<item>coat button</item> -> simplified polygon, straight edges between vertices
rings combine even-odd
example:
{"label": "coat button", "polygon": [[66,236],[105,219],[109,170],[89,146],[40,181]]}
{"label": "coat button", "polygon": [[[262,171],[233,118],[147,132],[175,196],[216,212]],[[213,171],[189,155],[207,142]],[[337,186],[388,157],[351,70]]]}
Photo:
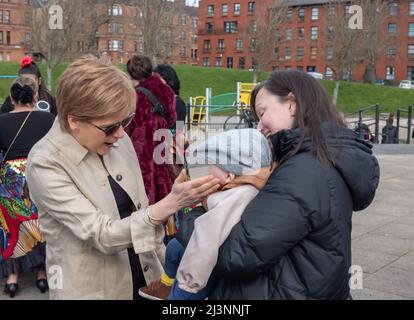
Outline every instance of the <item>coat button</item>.
{"label": "coat button", "polygon": [[122,181],[123,178],[122,175],[117,175],[116,178],[117,181]]}
{"label": "coat button", "polygon": [[144,272],[147,272],[150,268],[147,264],[144,268]]}
{"label": "coat button", "polygon": [[141,203],[138,203],[137,206],[137,210],[140,210],[142,206]]}

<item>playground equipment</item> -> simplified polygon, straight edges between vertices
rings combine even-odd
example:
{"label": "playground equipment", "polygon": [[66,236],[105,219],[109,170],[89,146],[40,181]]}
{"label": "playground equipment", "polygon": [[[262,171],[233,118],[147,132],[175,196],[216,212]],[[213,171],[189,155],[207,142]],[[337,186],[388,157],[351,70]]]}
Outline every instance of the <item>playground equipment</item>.
{"label": "playground equipment", "polygon": [[236,111],[236,113],[229,116],[226,120],[224,125],[224,129],[247,127],[252,127],[255,125],[255,121],[251,114],[250,105],[251,92],[257,84],[255,83],[247,83],[237,82],[237,93],[226,93],[212,98],[212,88],[206,88],[206,95],[204,96],[190,97],[189,124],[188,128],[199,127],[204,124],[207,129],[210,122],[210,114],[226,110]]}

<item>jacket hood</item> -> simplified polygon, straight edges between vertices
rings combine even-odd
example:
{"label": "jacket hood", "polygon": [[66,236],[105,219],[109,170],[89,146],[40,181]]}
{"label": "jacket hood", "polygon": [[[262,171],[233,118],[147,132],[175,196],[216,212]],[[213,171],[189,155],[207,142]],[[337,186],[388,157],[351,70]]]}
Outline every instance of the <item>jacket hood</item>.
{"label": "jacket hood", "polygon": [[[353,201],[353,207],[354,211],[364,210],[373,201],[379,182],[380,173],[378,161],[372,153],[372,146],[368,143],[362,140],[351,130],[347,128],[330,124],[324,124],[322,128],[328,148],[334,160],[334,167],[340,174],[346,183],[350,191]],[[298,145],[300,134],[299,128],[292,130],[283,130],[271,136],[271,141],[273,145],[275,154],[278,160],[282,159],[287,153],[291,151]],[[315,152],[314,145],[308,132],[306,132],[304,140],[298,152]]]}

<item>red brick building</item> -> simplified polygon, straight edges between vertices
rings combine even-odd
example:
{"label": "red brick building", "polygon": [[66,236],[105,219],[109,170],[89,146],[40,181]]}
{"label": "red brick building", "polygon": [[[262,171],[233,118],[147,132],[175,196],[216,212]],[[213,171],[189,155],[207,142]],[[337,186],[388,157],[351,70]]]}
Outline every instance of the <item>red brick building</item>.
{"label": "red brick building", "polygon": [[[247,31],[260,16],[259,12],[269,6],[269,1],[263,0],[200,0],[199,5],[199,66],[238,68],[252,68],[252,56],[248,41],[245,37]],[[333,77],[332,70],[328,67],[333,54],[331,49],[327,43],[329,19],[335,19],[335,12],[330,9],[326,0],[289,0],[289,7],[286,11],[282,24],[275,35],[275,41],[269,45],[274,47],[275,53],[274,63],[267,69],[294,69],[319,72],[329,78]],[[383,40],[384,47],[377,60],[376,69],[377,78],[397,81],[405,79],[414,80],[414,1],[408,0],[396,0],[391,2],[387,10],[386,17],[382,24]],[[365,70],[365,63],[360,63],[349,70],[347,76],[354,80],[363,81]]]}
{"label": "red brick building", "polygon": [[30,52],[30,48],[29,44],[30,38],[31,5],[30,0],[2,0],[0,3],[0,61],[18,61],[23,57]]}

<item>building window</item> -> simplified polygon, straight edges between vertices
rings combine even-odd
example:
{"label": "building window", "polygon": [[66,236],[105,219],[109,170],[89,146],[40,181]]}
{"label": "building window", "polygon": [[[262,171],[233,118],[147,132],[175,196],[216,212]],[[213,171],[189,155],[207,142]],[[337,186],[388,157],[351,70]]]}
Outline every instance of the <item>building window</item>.
{"label": "building window", "polygon": [[395,34],[397,31],[397,25],[394,23],[389,23],[388,26],[388,33]]}
{"label": "building window", "polygon": [[414,1],[410,2],[410,15],[414,15],[414,2],[412,2]]}
{"label": "building window", "polygon": [[290,21],[292,17],[293,12],[292,8],[288,8],[286,13],[286,17],[288,21]]}
{"label": "building window", "polygon": [[203,47],[204,51],[210,51],[211,49],[211,41],[209,40],[204,40],[204,45]]}
{"label": "building window", "polygon": [[182,16],[181,14],[181,25],[187,25],[187,17],[188,19],[187,15],[183,14]]}
{"label": "building window", "polygon": [[241,6],[240,3],[235,3],[234,6],[234,15],[240,15],[241,10]]}
{"label": "building window", "polygon": [[333,58],[333,47],[327,47],[327,53],[326,51],[327,57],[326,55],[327,60],[332,60]]}
{"label": "building window", "polygon": [[11,45],[11,32],[9,31],[7,31],[6,36],[6,43],[7,45]]}
{"label": "building window", "polygon": [[233,67],[233,58],[231,57],[227,57],[227,68],[232,69]]}
{"label": "building window", "polygon": [[331,4],[328,8],[328,18],[331,19],[335,17],[335,11],[336,11],[334,6],[332,5]]}
{"label": "building window", "polygon": [[219,39],[218,42],[218,49],[220,52],[224,52],[225,48],[225,44],[224,39]]}
{"label": "building window", "polygon": [[285,60],[291,60],[291,48],[287,47],[285,49]]}
{"label": "building window", "polygon": [[292,38],[292,30],[291,28],[287,28],[286,31],[286,41],[290,41]]}
{"label": "building window", "polygon": [[256,8],[255,2],[248,2],[248,12],[249,14],[253,14],[255,12]]}
{"label": "building window", "polygon": [[297,66],[296,69],[298,71],[302,71],[303,73],[303,66]]}
{"label": "building window", "polygon": [[237,22],[233,21],[229,22],[224,22],[224,27],[225,33],[236,33],[237,31]]}
{"label": "building window", "polygon": [[311,47],[310,54],[310,59],[314,60],[315,59],[317,58],[317,47]]}
{"label": "building window", "polygon": [[3,22],[3,12],[4,11],[0,10],[0,24],[4,23]]}
{"label": "building window", "polygon": [[207,34],[211,34],[213,31],[213,23],[209,22],[207,22],[206,25],[206,32]]}
{"label": "building window", "polygon": [[302,47],[298,47],[297,50],[297,60],[303,60],[304,56],[304,48]]}
{"label": "building window", "polygon": [[122,33],[124,32],[123,28],[123,24],[114,22],[110,22],[108,25],[108,29],[109,33],[118,33],[116,34]]}
{"label": "building window", "polygon": [[108,8],[108,15],[111,16],[122,16],[123,14],[123,10],[121,5],[113,5]]}
{"label": "building window", "polygon": [[278,47],[276,47],[274,51],[275,57],[277,59],[279,59],[279,55],[280,51]]}
{"label": "building window", "polygon": [[236,51],[242,51],[243,49],[243,39],[236,39]]}
{"label": "building window", "polygon": [[180,57],[185,58],[187,57],[186,47],[181,47],[180,50]]}
{"label": "building window", "polygon": [[5,13],[5,24],[10,24],[10,10],[6,10]]}
{"label": "building window", "polygon": [[275,30],[275,41],[278,42],[280,41],[280,30],[276,29],[278,30]]}
{"label": "building window", "polygon": [[334,34],[334,27],[330,26],[327,28],[327,35],[328,39],[332,39]]}
{"label": "building window", "polygon": [[311,30],[311,40],[316,40],[318,37],[318,27],[312,27]]}
{"label": "building window", "polygon": [[387,66],[386,69],[386,79],[389,80],[394,80],[395,78],[395,67],[391,66]]}
{"label": "building window", "polygon": [[197,45],[197,41],[198,37],[197,35],[193,35],[192,34],[191,39],[193,45]]}
{"label": "building window", "polygon": [[215,62],[215,67],[222,67],[222,58],[220,57],[216,57]]}
{"label": "building window", "polygon": [[316,66],[307,66],[307,72],[316,72]]}
{"label": "building window", "polygon": [[3,62],[3,54],[4,53],[0,52],[0,62]]}
{"label": "building window", "polygon": [[227,16],[228,14],[228,5],[226,4],[222,4],[222,16]]}
{"label": "building window", "polygon": [[0,45],[3,45],[3,31],[0,31]]}
{"label": "building window", "polygon": [[387,50],[387,55],[389,59],[394,59],[396,56],[396,48],[394,47],[388,47]]}
{"label": "building window", "polygon": [[414,80],[414,66],[408,66],[407,69],[407,80]]}
{"label": "building window", "polygon": [[304,21],[305,15],[305,8],[299,8],[298,13],[298,17],[300,22]]}
{"label": "building window", "polygon": [[325,77],[329,79],[332,79],[333,77],[333,72],[331,68],[327,66],[325,70]]}
{"label": "building window", "polygon": [[208,67],[210,66],[210,62],[209,57],[204,57],[203,60],[203,65],[204,67]]}
{"label": "building window", "polygon": [[414,23],[409,23],[409,37],[413,37],[414,35]]}
{"label": "building window", "polygon": [[398,9],[398,3],[396,1],[392,1],[389,5],[389,13],[392,17],[393,16],[397,15]]}
{"label": "building window", "polygon": [[303,40],[305,36],[305,33],[304,28],[299,28],[298,31],[298,38],[299,40]]}
{"label": "building window", "polygon": [[118,51],[123,49],[123,41],[121,40],[109,40],[108,43],[108,47],[109,51]]}
{"label": "building window", "polygon": [[251,51],[256,51],[257,47],[257,38],[251,38],[250,41],[250,47]]}
{"label": "building window", "polygon": [[244,57],[240,57],[239,60],[239,68],[241,69],[245,69],[245,59]]}
{"label": "building window", "polygon": [[196,49],[191,49],[191,59],[193,60],[197,60],[198,52],[198,50]]}
{"label": "building window", "polygon": [[179,35],[179,40],[185,41],[186,39],[186,35],[187,35],[185,31],[181,31]]}
{"label": "building window", "polygon": [[214,16],[214,5],[208,5],[207,8],[207,16]]}
{"label": "building window", "polygon": [[256,33],[257,31],[257,22],[255,20],[251,20],[250,23],[250,28],[251,32]]}
{"label": "building window", "polygon": [[410,57],[414,57],[414,45],[408,45],[408,54]]}
{"label": "building window", "polygon": [[198,27],[198,19],[197,18],[193,18],[192,21],[192,27],[195,29],[199,28]]}
{"label": "building window", "polygon": [[315,8],[312,8],[311,15],[311,20],[318,20],[318,13],[319,11],[317,7],[313,7]]}

